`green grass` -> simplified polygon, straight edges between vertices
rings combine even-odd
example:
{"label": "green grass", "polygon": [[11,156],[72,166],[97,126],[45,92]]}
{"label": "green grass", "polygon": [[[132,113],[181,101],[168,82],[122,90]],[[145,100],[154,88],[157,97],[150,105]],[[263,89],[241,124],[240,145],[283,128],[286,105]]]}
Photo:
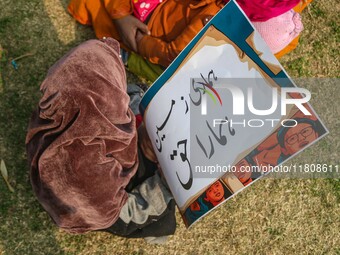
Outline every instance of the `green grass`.
{"label": "green grass", "polygon": [[[145,244],[143,240],[128,240],[97,232],[80,235],[71,235],[57,229],[34,197],[28,178],[28,170],[25,151],[25,136],[31,112],[35,108],[40,97],[39,86],[43,80],[49,67],[70,49],[85,40],[94,37],[91,29],[76,24],[65,12],[66,0],[55,1],[47,0],[14,1],[2,0],[0,4],[0,44],[7,52],[4,59],[0,61],[0,70],[3,82],[0,92],[0,158],[5,160],[8,169],[10,182],[15,189],[14,193],[9,192],[4,182],[0,177],[0,254],[156,254],[199,254],[339,254],[340,230],[340,183],[338,179],[288,180],[279,180],[267,179],[258,182],[212,213],[191,230],[186,230],[178,214],[178,230],[165,246],[153,246]],[[302,35],[300,44],[294,52],[284,57],[281,62],[292,77],[339,77],[340,64],[339,53],[339,1],[320,0],[315,2],[303,15],[305,30]],[[340,138],[339,105],[340,100],[339,83],[318,84],[312,83],[305,86],[312,91],[312,105],[331,132],[328,136],[289,162],[298,164],[315,163],[339,164]],[[29,52],[35,55],[18,60],[19,69],[15,71],[8,61]],[[129,81],[136,79],[133,75],[129,75]]]}

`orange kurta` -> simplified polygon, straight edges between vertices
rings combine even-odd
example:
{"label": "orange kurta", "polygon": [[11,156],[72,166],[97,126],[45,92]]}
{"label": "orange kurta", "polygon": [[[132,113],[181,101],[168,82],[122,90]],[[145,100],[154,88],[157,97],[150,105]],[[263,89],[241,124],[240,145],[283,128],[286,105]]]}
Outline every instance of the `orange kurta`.
{"label": "orange kurta", "polygon": [[[215,15],[224,5],[222,0],[205,0],[201,1],[195,0],[167,0],[160,4],[153,12],[147,25],[151,33],[151,36],[144,36],[138,44],[138,53],[143,57],[153,63],[168,66],[172,61],[191,40],[203,27],[205,23],[205,19]],[[131,0],[71,0],[68,9],[72,16],[82,24],[87,25],[93,25],[97,38],[108,37],[112,37],[118,40],[123,48],[128,49],[121,41],[112,19],[118,19],[126,16],[132,14],[133,8]],[[295,48],[298,43],[298,36],[284,49],[275,55],[281,57]],[[300,13],[311,0],[302,0],[300,4],[293,9]]]}
{"label": "orange kurta", "polygon": [[[168,66],[172,61],[199,31],[203,28],[206,18],[210,18],[218,12],[223,6],[222,0],[207,0],[203,1],[191,0],[182,1],[174,0],[167,0],[162,3],[154,10],[148,23],[148,27],[152,36],[144,36],[139,43],[138,48],[139,54],[153,63]],[[132,6],[129,0],[118,1],[114,0],[71,0],[68,9],[72,16],[82,24],[89,25],[93,25],[97,38],[108,37],[112,37],[121,42],[119,35],[111,19],[119,19],[132,13]],[[127,47],[121,44],[125,49]]]}

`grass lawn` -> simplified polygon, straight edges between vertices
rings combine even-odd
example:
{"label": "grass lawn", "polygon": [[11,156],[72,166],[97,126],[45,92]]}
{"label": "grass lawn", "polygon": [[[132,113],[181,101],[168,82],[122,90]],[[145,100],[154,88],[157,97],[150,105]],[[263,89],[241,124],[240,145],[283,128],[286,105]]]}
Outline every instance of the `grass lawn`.
{"label": "grass lawn", "polygon": [[[35,199],[29,181],[24,142],[29,118],[40,97],[39,87],[45,76],[49,67],[71,48],[94,36],[90,28],[77,25],[65,11],[67,0],[0,0],[0,44],[5,51],[0,61],[0,70],[2,81],[0,85],[0,158],[6,162],[10,182],[16,191],[11,193],[0,176],[0,254],[150,254],[340,254],[340,179],[269,179],[261,180],[210,214],[188,232],[178,215],[178,230],[165,246],[150,246],[140,239],[129,240],[98,232],[81,235],[70,235],[58,229]],[[281,62],[291,77],[300,77],[339,78],[340,64],[339,52],[340,38],[339,20],[340,4],[339,0],[315,0],[303,14],[305,29],[301,37],[301,42],[296,50],[283,58]],[[295,164],[320,163],[339,165],[340,139],[340,84],[333,82],[324,83],[310,83],[303,85],[313,93],[311,103],[330,131],[328,136],[290,161]],[[28,53],[32,55],[17,61],[19,70],[14,69],[9,62],[12,59]],[[129,74],[129,80],[137,79]]]}

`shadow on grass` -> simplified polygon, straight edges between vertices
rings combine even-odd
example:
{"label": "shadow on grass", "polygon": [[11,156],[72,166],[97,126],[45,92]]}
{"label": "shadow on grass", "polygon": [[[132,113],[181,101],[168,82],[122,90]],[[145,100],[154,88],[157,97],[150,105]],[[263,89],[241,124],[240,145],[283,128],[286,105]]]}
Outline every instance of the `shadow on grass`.
{"label": "shadow on grass", "polygon": [[[64,250],[57,238],[59,231],[37,201],[32,191],[28,176],[28,167],[25,150],[25,139],[28,123],[32,110],[36,107],[40,96],[39,87],[50,67],[71,48],[83,41],[94,36],[91,30],[77,25],[66,13],[62,21],[71,23],[75,30],[71,31],[72,38],[61,38],[57,31],[63,27],[57,28],[59,12],[66,12],[67,0],[54,1],[52,6],[47,5],[52,1],[30,0],[32,1],[19,0],[17,1],[2,1],[0,5],[0,45],[6,50],[5,61],[0,62],[0,71],[4,82],[0,90],[0,158],[5,161],[8,169],[10,182],[15,189],[14,193],[10,193],[1,177],[0,184],[0,253],[11,254],[65,254]],[[34,55],[17,60],[18,71],[10,65],[9,60],[31,52]],[[84,238],[79,236],[72,236],[78,243],[73,252],[77,253],[81,252],[81,244]],[[54,6],[58,6],[58,10],[53,10]]]}

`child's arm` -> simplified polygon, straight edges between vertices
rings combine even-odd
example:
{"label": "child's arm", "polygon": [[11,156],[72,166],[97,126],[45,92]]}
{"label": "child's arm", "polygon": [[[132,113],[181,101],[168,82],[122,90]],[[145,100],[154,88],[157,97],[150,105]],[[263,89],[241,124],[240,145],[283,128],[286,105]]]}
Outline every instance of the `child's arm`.
{"label": "child's arm", "polygon": [[197,15],[191,22],[188,26],[183,29],[183,31],[175,40],[168,42],[162,40],[151,36],[146,35],[142,36],[139,34],[137,34],[137,41],[138,51],[141,56],[149,60],[150,62],[164,66],[168,66],[204,26],[207,15]]}
{"label": "child's arm", "polygon": [[124,44],[126,46],[133,51],[137,52],[136,36],[137,31],[139,30],[144,33],[148,34],[149,33],[147,25],[146,25],[132,15],[133,11],[133,6],[131,0],[119,0],[121,1],[113,0],[104,0],[104,4],[105,8],[109,14],[112,19],[115,26],[119,34],[121,40]]}
{"label": "child's arm", "polygon": [[137,48],[136,35],[138,31],[141,31],[146,34],[149,34],[149,31],[147,25],[143,23],[132,15],[129,15],[119,19],[114,19],[113,22],[115,25],[122,41],[127,47],[135,52],[137,52]]}
{"label": "child's arm", "polygon": [[137,40],[138,51],[141,56],[147,58],[151,62],[157,64],[167,67],[177,56],[200,30],[203,26],[203,22],[199,19],[195,19],[195,21],[185,28],[180,36],[179,36],[174,40],[170,42],[166,42],[157,38],[150,36],[146,35],[141,38],[139,42]]}

